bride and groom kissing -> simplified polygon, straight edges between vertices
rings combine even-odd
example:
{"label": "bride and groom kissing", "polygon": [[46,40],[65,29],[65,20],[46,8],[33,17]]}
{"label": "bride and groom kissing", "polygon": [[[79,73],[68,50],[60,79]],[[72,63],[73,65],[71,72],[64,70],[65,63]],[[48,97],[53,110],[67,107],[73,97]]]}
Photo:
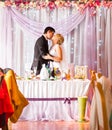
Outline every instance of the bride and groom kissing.
{"label": "bride and groom kissing", "polygon": [[[62,61],[63,57],[62,50],[61,46],[64,41],[64,37],[61,34],[57,33],[55,35],[55,29],[52,27],[46,27],[44,30],[44,31],[43,35],[38,38],[35,44],[34,49],[34,53],[33,62],[31,67],[31,71],[32,69],[33,71],[36,66],[36,75],[39,75],[43,64],[45,64],[47,66],[50,61],[50,65],[52,62],[52,67],[55,67],[61,69],[60,62]],[[52,44],[49,50],[48,41],[48,40],[51,40],[52,42]]]}

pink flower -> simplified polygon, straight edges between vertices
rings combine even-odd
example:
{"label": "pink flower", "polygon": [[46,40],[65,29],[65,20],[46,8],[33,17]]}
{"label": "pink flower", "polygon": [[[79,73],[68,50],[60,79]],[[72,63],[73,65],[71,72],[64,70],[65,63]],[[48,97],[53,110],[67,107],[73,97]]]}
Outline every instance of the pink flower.
{"label": "pink flower", "polygon": [[11,6],[12,5],[10,1],[6,0],[8,1],[5,1],[5,5],[7,6]]}
{"label": "pink flower", "polygon": [[49,2],[48,5],[48,7],[51,9],[49,10],[53,10],[56,6],[57,5],[53,2]]}

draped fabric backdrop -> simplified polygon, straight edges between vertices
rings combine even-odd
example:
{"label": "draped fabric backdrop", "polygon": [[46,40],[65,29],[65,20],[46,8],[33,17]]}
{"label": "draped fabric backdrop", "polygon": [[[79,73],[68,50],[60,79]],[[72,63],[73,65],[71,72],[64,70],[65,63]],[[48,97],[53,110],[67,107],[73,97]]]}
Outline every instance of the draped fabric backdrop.
{"label": "draped fabric backdrop", "polygon": [[21,11],[13,7],[0,7],[0,62],[0,66],[4,68],[9,67],[14,69],[17,74],[23,76],[26,69],[30,69],[32,62],[33,58],[34,46],[37,38],[43,34],[43,31],[46,26],[51,26],[55,28],[57,33],[62,33],[65,39],[63,46],[64,56],[64,61],[67,67],[68,63],[72,63],[75,65],[86,65],[90,69],[100,72],[104,75],[112,79],[112,57],[111,59],[112,51],[112,14],[112,7],[109,8],[101,6],[95,9],[96,14],[92,15],[93,13],[93,8],[87,7],[82,13],[75,8],[70,8],[64,7],[60,8],[56,8],[51,11],[48,7],[39,9],[34,8],[24,9]]}

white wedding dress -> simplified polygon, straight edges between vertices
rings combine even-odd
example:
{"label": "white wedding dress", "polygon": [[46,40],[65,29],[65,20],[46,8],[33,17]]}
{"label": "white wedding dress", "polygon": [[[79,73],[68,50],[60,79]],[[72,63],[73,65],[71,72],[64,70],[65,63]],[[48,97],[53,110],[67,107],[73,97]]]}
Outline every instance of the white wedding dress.
{"label": "white wedding dress", "polygon": [[61,45],[61,46],[59,44],[55,44],[55,45],[51,47],[50,45],[49,53],[54,56],[57,56],[56,49],[59,45],[61,48],[62,50],[62,52],[63,58],[61,62],[55,62],[57,61],[51,62],[50,63],[50,68],[56,67],[57,69],[58,67],[61,72],[64,71],[65,72],[68,68],[67,56],[66,58],[67,54],[64,48],[64,45]]}
{"label": "white wedding dress", "polygon": [[[50,48],[49,53],[53,56],[57,56],[56,48],[61,45],[57,44],[56,44]],[[53,68],[54,67],[55,68],[59,68],[60,71],[61,69],[61,62],[53,61],[54,62],[50,62],[50,67]]]}

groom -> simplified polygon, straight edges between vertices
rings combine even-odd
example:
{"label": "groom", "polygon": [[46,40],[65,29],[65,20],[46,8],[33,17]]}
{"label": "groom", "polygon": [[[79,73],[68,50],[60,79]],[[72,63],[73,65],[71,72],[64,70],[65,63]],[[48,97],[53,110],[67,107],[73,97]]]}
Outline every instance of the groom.
{"label": "groom", "polygon": [[51,27],[46,27],[44,31],[44,34],[40,37],[38,38],[34,47],[34,55],[33,62],[31,68],[31,70],[34,70],[34,67],[37,67],[36,74],[36,75],[40,74],[40,71],[42,67],[42,64],[46,64],[47,65],[49,60],[43,59],[43,55],[44,56],[49,53],[48,42],[48,40],[51,40],[55,32],[55,29]]}

